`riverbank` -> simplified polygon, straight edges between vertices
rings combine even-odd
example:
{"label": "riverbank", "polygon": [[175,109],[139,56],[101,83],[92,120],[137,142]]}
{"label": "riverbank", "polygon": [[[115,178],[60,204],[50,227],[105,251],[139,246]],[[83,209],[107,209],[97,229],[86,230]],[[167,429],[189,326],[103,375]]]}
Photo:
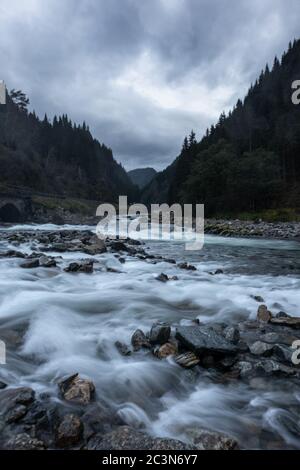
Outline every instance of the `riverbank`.
{"label": "riverbank", "polygon": [[300,240],[300,222],[277,222],[255,221],[232,220],[218,219],[205,219],[205,233],[229,237],[263,238]]}
{"label": "riverbank", "polygon": [[[297,396],[300,382],[300,368],[293,361],[293,342],[300,339],[300,322],[292,287],[297,288],[295,277],[285,287],[281,278],[267,278],[267,287],[262,291],[262,272],[256,285],[252,279],[238,291],[235,285],[241,277],[227,263],[229,252],[218,263],[204,258],[184,258],[178,255],[179,245],[169,246],[164,255],[157,244],[152,249],[134,240],[99,240],[90,230],[66,229],[22,230],[1,231],[0,258],[0,289],[3,300],[0,310],[0,338],[7,344],[7,366],[0,366],[0,422],[1,434],[0,447],[6,449],[45,449],[62,448],[85,449],[185,449],[298,448],[300,432],[297,422],[300,406]],[[225,289],[219,308],[211,302],[220,297],[222,285],[233,280]],[[230,301],[232,294],[241,301],[235,307]],[[274,260],[277,245],[287,247],[279,241],[272,246]],[[213,254],[219,250],[214,243]],[[242,310],[247,305],[248,313]]]}

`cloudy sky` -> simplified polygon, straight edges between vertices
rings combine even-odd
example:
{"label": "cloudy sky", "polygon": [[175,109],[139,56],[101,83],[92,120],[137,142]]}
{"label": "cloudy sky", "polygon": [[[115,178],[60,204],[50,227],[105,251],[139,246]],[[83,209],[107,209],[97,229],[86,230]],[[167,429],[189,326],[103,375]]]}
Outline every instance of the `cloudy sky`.
{"label": "cloudy sky", "polygon": [[275,55],[280,56],[287,47],[289,40],[300,36],[300,0],[25,0],[0,0],[0,78],[5,80],[9,89],[20,88],[29,95],[32,106],[40,116],[66,113],[77,122],[87,121],[96,138],[112,148],[115,156],[128,169],[150,165],[159,170],[171,162],[178,153],[184,136],[193,128],[199,139],[207,127],[216,121],[222,110],[227,111],[245,92],[267,62],[272,63]]}

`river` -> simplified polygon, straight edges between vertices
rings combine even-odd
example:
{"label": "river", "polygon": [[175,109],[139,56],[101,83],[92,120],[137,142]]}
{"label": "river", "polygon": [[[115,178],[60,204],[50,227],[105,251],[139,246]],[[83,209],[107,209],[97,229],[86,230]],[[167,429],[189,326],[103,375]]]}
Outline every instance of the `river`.
{"label": "river", "polygon": [[[160,361],[147,351],[141,351],[127,357],[121,356],[113,344],[118,340],[130,344],[131,335],[138,327],[147,332],[156,320],[169,321],[173,324],[188,323],[197,318],[202,322],[212,321],[231,323],[247,318],[255,318],[259,303],[250,296],[261,296],[270,310],[276,313],[281,310],[300,317],[300,244],[292,241],[241,239],[226,238],[206,235],[204,249],[197,252],[185,251],[183,242],[165,241],[146,241],[147,252],[181,261],[187,261],[197,267],[197,271],[185,271],[167,262],[153,262],[128,256],[125,264],[121,264],[111,252],[95,256],[99,262],[92,275],[67,273],[58,268],[25,270],[20,268],[20,259],[0,258],[0,337],[19,332],[23,339],[14,347],[8,348],[7,364],[0,366],[0,379],[12,386],[29,385],[38,393],[47,392],[57,399],[56,378],[77,372],[92,379],[96,387],[98,399],[109,406],[128,424],[139,427],[156,436],[168,436],[188,441],[187,428],[198,426],[228,433],[237,438],[243,448],[268,448],[274,440],[282,439],[282,447],[300,447],[300,442],[293,430],[299,426],[300,392],[291,391],[282,380],[262,389],[237,382],[225,385],[214,380],[210,371],[202,370],[198,373],[180,368],[172,359]],[[48,254],[62,256],[62,263],[85,257],[83,253],[52,253]],[[155,279],[161,272],[171,276],[178,276],[178,281],[160,282]],[[36,248],[33,244],[21,244],[17,249],[29,253]],[[61,226],[46,225],[33,228],[43,230],[63,230]],[[0,239],[0,251],[17,248]],[[25,230],[33,227],[20,225],[2,230]],[[223,269],[223,274],[211,275],[216,269]],[[108,266],[121,272],[106,272]],[[79,226],[65,228],[79,230]]]}

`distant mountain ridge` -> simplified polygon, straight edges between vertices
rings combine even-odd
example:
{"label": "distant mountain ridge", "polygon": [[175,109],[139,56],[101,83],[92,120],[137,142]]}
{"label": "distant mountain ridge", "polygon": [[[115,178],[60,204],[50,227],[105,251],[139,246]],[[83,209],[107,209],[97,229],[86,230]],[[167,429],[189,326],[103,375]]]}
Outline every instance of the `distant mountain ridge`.
{"label": "distant mountain ridge", "polygon": [[133,184],[137,185],[140,189],[143,189],[154,177],[157,173],[156,170],[150,167],[146,167],[148,168],[140,168],[129,171],[128,174]]}

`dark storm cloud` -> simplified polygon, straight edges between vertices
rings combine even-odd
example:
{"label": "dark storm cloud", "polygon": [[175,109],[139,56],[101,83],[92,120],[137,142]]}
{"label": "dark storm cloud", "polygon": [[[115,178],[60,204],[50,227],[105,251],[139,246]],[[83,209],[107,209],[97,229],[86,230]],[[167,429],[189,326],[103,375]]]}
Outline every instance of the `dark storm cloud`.
{"label": "dark storm cloud", "polygon": [[193,127],[200,138],[207,126],[215,122],[222,110],[228,110],[245,91],[267,62],[272,62],[275,54],[280,56],[290,40],[297,36],[300,17],[300,2],[296,0],[165,0],[48,0],[37,0],[0,0],[0,78],[4,78],[10,88],[23,88],[30,96],[32,105],[40,115],[66,113],[75,121],[87,121],[96,137],[111,146],[117,159],[127,168],[150,165],[161,168],[169,164],[178,153],[184,136]]}

